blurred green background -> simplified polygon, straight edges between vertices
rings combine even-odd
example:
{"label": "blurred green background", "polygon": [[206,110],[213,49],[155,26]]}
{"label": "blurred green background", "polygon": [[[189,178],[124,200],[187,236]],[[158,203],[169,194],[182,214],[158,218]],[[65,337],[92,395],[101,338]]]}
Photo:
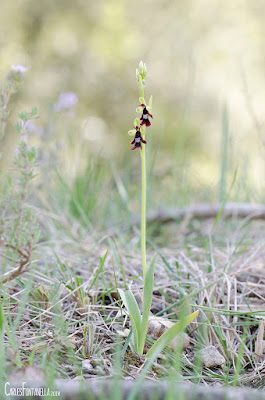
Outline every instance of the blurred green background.
{"label": "blurred green background", "polygon": [[[148,135],[148,207],[177,206],[206,201],[220,201],[224,199],[239,201],[264,202],[265,139],[264,134],[265,78],[264,70],[265,4],[263,0],[244,1],[212,0],[159,1],[153,0],[96,0],[47,0],[43,1],[23,0],[1,1],[0,26],[0,74],[3,81],[12,64],[20,64],[28,67],[24,84],[12,100],[12,112],[5,143],[5,155],[10,154],[17,139],[12,127],[19,111],[37,106],[40,118],[29,139],[38,146],[42,180],[38,180],[38,196],[44,204],[58,204],[86,224],[93,222],[110,226],[114,223],[122,223],[124,216],[139,212],[140,172],[140,155],[130,150],[130,138],[126,133],[132,126],[138,101],[138,90],[134,71],[142,59],[148,67],[146,97],[153,95],[153,123]],[[72,108],[56,109],[60,93],[74,92],[79,100]],[[233,189],[229,190],[237,167],[237,175]]]}

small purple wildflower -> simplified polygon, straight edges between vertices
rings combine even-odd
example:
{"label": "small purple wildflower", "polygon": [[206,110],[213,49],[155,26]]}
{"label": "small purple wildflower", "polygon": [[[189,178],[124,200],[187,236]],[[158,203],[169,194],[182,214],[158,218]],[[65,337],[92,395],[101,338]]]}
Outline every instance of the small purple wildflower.
{"label": "small purple wildflower", "polygon": [[31,121],[27,121],[26,125],[25,127],[27,132],[30,133],[37,134],[35,135],[42,136],[44,133],[44,128],[42,126],[38,125]]}
{"label": "small purple wildflower", "polygon": [[15,65],[12,65],[11,68],[12,71],[22,73],[22,74],[28,70],[28,68],[23,66],[19,64]]}
{"label": "small purple wildflower", "polygon": [[28,68],[23,66],[19,64],[15,65],[13,65],[11,66],[11,70],[8,75],[7,78],[10,79],[18,81],[18,82],[24,79],[24,71],[25,73],[28,69]]}
{"label": "small purple wildflower", "polygon": [[75,107],[78,102],[78,96],[73,92],[64,92],[60,94],[59,97],[58,101],[54,104],[54,111],[58,112],[58,111],[71,109],[71,108]]}

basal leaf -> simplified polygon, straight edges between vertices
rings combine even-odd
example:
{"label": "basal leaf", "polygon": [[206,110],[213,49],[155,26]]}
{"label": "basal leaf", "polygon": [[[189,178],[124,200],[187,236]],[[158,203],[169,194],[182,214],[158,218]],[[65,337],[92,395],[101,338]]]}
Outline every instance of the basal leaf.
{"label": "basal leaf", "polygon": [[148,328],[149,317],[151,306],[153,293],[154,281],[154,272],[155,260],[155,256],[154,256],[151,261],[148,269],[147,270],[144,284],[143,299],[143,313],[141,329],[141,334],[138,352],[139,355],[143,354],[143,351],[147,332]]}
{"label": "basal leaf", "polygon": [[134,296],[131,291],[126,291],[125,293],[122,289],[118,289],[119,293],[124,304],[129,314],[132,325],[133,333],[133,340],[135,349],[133,350],[137,351],[140,342],[141,326],[141,316],[139,308]]}

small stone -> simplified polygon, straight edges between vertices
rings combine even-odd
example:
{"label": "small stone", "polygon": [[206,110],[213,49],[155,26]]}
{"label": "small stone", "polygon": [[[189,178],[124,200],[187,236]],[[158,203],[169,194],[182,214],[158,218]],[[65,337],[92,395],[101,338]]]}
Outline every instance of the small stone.
{"label": "small stone", "polygon": [[225,359],[215,347],[215,346],[210,345],[199,351],[198,354],[202,361],[205,367],[209,368],[218,367],[222,366],[225,362]]}
{"label": "small stone", "polygon": [[83,372],[91,372],[93,370],[93,366],[89,360],[87,359],[86,359],[82,361],[82,368]]}
{"label": "small stone", "polygon": [[[149,316],[148,334],[150,334],[154,339],[158,339],[165,331],[175,325],[175,323],[165,318],[161,317],[151,316],[150,318]],[[183,342],[182,343],[183,349],[185,350],[189,347],[190,343],[190,338],[187,333],[183,332],[178,335],[170,342],[169,346],[176,350],[178,344],[181,338]]]}

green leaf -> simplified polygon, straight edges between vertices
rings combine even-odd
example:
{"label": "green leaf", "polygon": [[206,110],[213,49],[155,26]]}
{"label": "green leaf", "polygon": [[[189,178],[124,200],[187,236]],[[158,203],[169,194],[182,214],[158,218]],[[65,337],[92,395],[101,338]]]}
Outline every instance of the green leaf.
{"label": "green leaf", "polygon": [[130,316],[133,332],[133,346],[136,353],[139,345],[141,332],[141,316],[139,308],[134,296],[132,292],[128,291],[124,292],[122,289],[118,289],[119,293],[124,304]]}
{"label": "green leaf", "polygon": [[31,163],[36,160],[36,150],[33,146],[31,149],[31,150],[28,151],[28,157],[30,163],[31,161]]}
{"label": "green leaf", "polygon": [[215,228],[221,216],[222,215],[226,205],[227,201],[228,198],[234,185],[235,185],[237,174],[238,167],[236,167],[232,181],[232,182],[227,195],[223,202],[221,207],[215,219],[212,229]]}
{"label": "green leaf", "polygon": [[24,121],[28,121],[29,117],[28,113],[24,111],[22,112],[20,112],[19,115],[20,119]]}
{"label": "green leaf", "polygon": [[156,357],[177,335],[183,331],[185,327],[191,323],[197,316],[199,312],[199,310],[197,310],[197,311],[184,318],[183,320],[178,321],[175,325],[170,328],[156,341],[148,352],[147,351],[146,357],[149,358],[153,356]]}
{"label": "green leaf", "polygon": [[148,328],[149,317],[151,306],[153,293],[154,281],[154,273],[155,259],[156,255],[154,255],[147,270],[145,279],[144,283],[143,298],[143,313],[141,331],[141,336],[139,345],[138,354],[142,355],[143,353],[144,346],[147,332]]}
{"label": "green leaf", "polygon": [[21,121],[16,123],[15,124],[15,128],[18,133],[21,133],[22,129],[22,125]]}
{"label": "green leaf", "polygon": [[37,107],[33,107],[31,113],[33,117],[36,116],[37,116],[38,112]]}

